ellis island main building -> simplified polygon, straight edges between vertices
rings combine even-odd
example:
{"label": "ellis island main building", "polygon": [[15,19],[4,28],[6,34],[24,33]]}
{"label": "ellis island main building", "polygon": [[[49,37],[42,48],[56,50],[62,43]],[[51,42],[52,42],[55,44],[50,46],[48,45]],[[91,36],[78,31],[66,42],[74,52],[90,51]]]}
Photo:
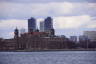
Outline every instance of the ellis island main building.
{"label": "ellis island main building", "polygon": [[25,31],[25,33],[21,33],[19,37],[19,31],[17,27],[14,31],[14,38],[12,39],[6,39],[3,41],[2,42],[0,48],[0,50],[44,50],[59,49],[72,48],[74,44],[75,43],[70,42],[65,36],[57,36],[55,35],[55,31],[53,27],[53,19],[51,17],[47,17],[44,21],[40,22],[40,31],[36,25],[36,19],[32,17],[29,19],[28,20],[28,30],[27,34]]}

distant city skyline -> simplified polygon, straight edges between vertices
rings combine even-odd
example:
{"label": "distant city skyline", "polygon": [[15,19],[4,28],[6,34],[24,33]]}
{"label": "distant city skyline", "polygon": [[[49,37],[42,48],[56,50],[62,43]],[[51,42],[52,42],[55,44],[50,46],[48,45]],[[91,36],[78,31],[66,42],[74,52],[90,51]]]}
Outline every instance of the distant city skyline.
{"label": "distant city skyline", "polygon": [[37,24],[39,28],[39,25],[40,21],[44,21],[44,20],[46,17],[51,16],[53,19],[53,26],[55,29],[56,35],[64,35],[68,37],[69,36],[71,36],[76,35],[74,36],[82,35],[83,33],[83,31],[96,31],[96,1],[94,0],[77,0],[79,1],[75,0],[34,0],[36,1],[32,0],[0,0],[0,37],[5,38],[12,38],[14,34],[14,29],[17,27],[19,30],[23,28],[27,30],[28,28],[27,23],[29,18],[32,17],[36,18]]}

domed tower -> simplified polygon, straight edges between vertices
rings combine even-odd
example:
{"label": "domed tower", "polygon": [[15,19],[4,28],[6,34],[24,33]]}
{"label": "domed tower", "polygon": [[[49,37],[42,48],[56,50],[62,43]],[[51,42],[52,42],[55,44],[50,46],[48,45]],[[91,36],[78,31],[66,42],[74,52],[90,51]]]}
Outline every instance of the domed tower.
{"label": "domed tower", "polygon": [[19,30],[16,28],[14,31],[14,37],[16,44],[16,49],[19,49]]}
{"label": "domed tower", "polygon": [[14,31],[14,38],[16,38],[16,40],[19,36],[19,30],[16,28]]}

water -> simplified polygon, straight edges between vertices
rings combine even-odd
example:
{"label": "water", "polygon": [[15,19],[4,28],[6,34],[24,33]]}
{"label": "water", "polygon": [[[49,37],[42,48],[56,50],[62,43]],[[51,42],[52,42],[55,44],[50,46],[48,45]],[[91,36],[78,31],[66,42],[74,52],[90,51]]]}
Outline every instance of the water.
{"label": "water", "polygon": [[54,52],[0,52],[0,64],[96,64],[96,51],[56,51]]}

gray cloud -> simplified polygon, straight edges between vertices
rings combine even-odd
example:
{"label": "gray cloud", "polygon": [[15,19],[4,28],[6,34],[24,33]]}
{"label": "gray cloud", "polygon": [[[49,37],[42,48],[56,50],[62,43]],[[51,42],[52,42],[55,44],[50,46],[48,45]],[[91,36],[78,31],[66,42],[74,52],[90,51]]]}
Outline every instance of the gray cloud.
{"label": "gray cloud", "polygon": [[96,3],[73,3],[69,2],[55,3],[57,2],[51,3],[43,3],[45,4],[37,3],[38,4],[35,3],[31,4],[33,3],[28,4],[24,3],[20,4],[22,3],[9,3],[3,2],[5,3],[0,3],[0,19],[27,19],[32,16],[38,18],[39,17],[54,16],[76,16],[85,15],[89,15],[95,17],[96,16],[95,11],[96,13],[96,6],[95,8],[96,4]]}
{"label": "gray cloud", "polygon": [[2,2],[9,2],[22,3],[39,3],[37,2],[41,3],[45,3],[48,2],[46,3],[51,2],[65,2],[63,1],[72,2],[96,2],[96,0],[0,0]]}
{"label": "gray cloud", "polygon": [[[23,26],[24,28],[25,24],[23,24],[25,22],[21,23],[22,20],[24,21],[26,18],[26,20],[32,16],[36,18],[41,18],[39,17],[46,18],[44,17],[49,16],[56,17],[56,21],[61,21],[62,23],[57,23],[59,24],[61,28],[63,28],[65,29],[60,29],[62,30],[60,31],[57,29],[56,28],[56,33],[59,34],[60,34],[60,32],[63,34],[65,33],[62,33],[66,31],[66,33],[65,34],[70,35],[71,32],[69,28],[69,25],[74,26],[74,25],[76,22],[78,26],[78,23],[80,23],[79,26],[81,26],[79,27],[76,28],[79,29],[78,32],[79,33],[80,28],[81,27],[83,29],[86,29],[88,27],[90,28],[91,26],[91,29],[95,27],[96,27],[95,22],[96,24],[96,13],[95,15],[96,9],[96,3],[89,3],[88,4],[88,0],[86,0],[87,2],[74,2],[76,3],[72,2],[62,2],[58,1],[58,2],[55,1],[53,2],[49,0],[48,1],[50,1],[50,3],[48,3],[47,0],[46,0],[46,2],[47,3],[41,3],[38,1],[39,2],[38,4],[36,0],[36,3],[32,1],[31,0],[27,0],[24,2],[28,2],[31,1],[28,5],[28,3],[24,3],[23,4],[24,0],[1,0],[0,1],[4,1],[5,2],[1,2],[0,3],[0,25],[1,23],[0,27],[1,25],[0,30],[0,37],[2,33],[2,37],[11,37],[9,36],[13,34],[11,33],[15,30],[13,30],[13,26],[15,27],[15,25],[19,25],[18,26],[22,27]],[[78,31],[73,30],[75,28],[72,28],[73,32],[74,31],[75,34]],[[88,22],[87,21],[84,25],[85,20],[86,22],[88,18],[89,19]],[[21,1],[21,3],[15,3],[16,1],[19,2]],[[62,24],[64,23],[62,22],[65,21],[64,26]],[[67,29],[69,30],[64,30],[66,29],[64,27],[68,27],[66,28]],[[84,17],[80,17],[79,19],[79,16],[83,16]],[[59,16],[60,18],[60,19],[58,18]],[[3,21],[1,21],[2,18]],[[71,24],[73,23],[74,21],[74,24]],[[22,26],[20,25],[22,24],[23,25]],[[45,0],[41,0],[43,1]],[[84,0],[82,0],[84,1],[86,1]],[[5,1],[7,1],[6,3]],[[84,16],[82,15],[86,15]],[[87,15],[87,19],[86,17]],[[70,23],[71,21],[72,23]],[[12,28],[10,28],[11,26]],[[2,27],[2,31],[1,29]],[[82,30],[80,30],[82,31],[84,30]],[[92,21],[94,22],[91,22]],[[9,28],[11,29],[8,29]]]}

